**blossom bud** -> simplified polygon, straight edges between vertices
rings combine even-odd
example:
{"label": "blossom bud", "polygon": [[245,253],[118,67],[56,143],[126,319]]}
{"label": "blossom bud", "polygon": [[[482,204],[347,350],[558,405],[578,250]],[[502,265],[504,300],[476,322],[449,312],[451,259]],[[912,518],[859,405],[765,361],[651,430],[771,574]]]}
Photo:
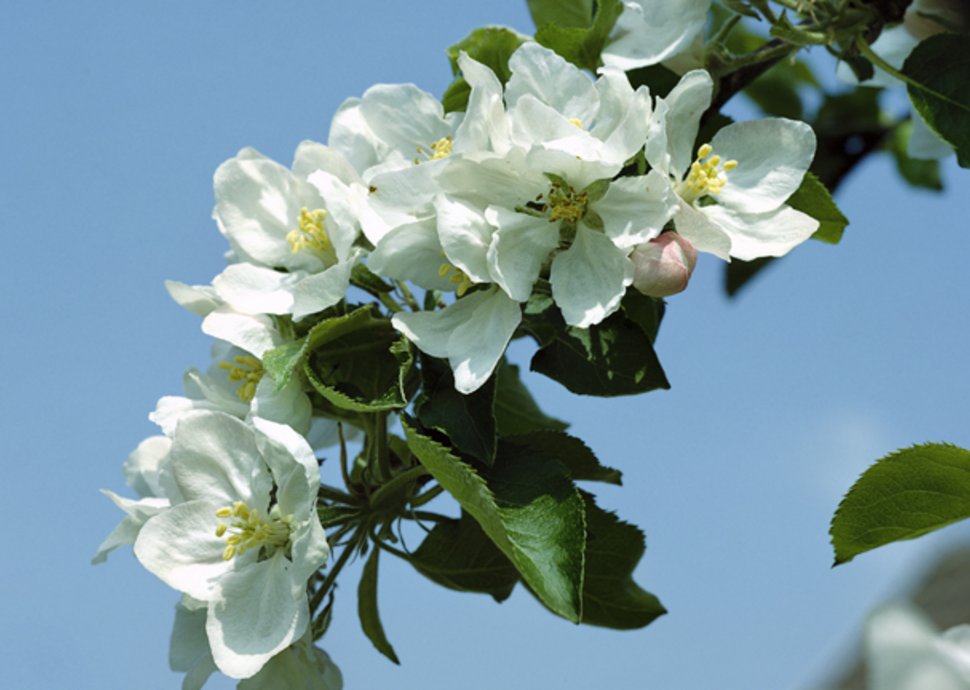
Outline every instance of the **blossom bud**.
{"label": "blossom bud", "polygon": [[907,9],[904,20],[904,26],[911,35],[920,40],[945,31],[964,32],[970,29],[970,11],[967,7],[965,0],[917,0]]}
{"label": "blossom bud", "polygon": [[666,232],[649,242],[637,246],[630,257],[635,267],[633,286],[643,294],[654,297],[663,297],[679,293],[686,288],[697,259],[697,253],[692,244],[675,232]]}

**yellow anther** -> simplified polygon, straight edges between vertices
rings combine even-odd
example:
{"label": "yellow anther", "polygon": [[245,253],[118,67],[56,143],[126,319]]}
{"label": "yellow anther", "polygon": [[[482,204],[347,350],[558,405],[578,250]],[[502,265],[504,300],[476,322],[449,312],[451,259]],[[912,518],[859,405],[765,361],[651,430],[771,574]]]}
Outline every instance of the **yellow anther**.
{"label": "yellow anther", "polygon": [[421,164],[423,156],[425,160],[439,160],[447,157],[452,154],[453,146],[453,137],[449,135],[442,138],[434,142],[430,146],[430,150],[427,150],[420,146],[416,147],[416,151],[420,156],[413,159],[414,165]]}
{"label": "yellow anther", "polygon": [[232,516],[233,512],[231,507],[227,506],[218,509],[215,513],[217,517],[222,518],[227,518]]}
{"label": "yellow anther", "polygon": [[581,129],[585,129],[581,120],[577,118],[569,118],[568,121],[572,124]]}
{"label": "yellow anther", "polygon": [[298,228],[291,231],[287,234],[287,239],[294,254],[304,251],[315,255],[322,260],[328,263],[334,263],[336,259],[335,250],[326,230],[325,221],[328,214],[325,209],[318,209],[311,211],[303,207],[297,222]]}
{"label": "yellow anther", "polygon": [[474,284],[465,272],[450,263],[446,261],[441,264],[438,273],[441,278],[448,276],[448,281],[457,286],[456,291],[456,296],[461,297]]}
{"label": "yellow anther", "polygon": [[275,507],[271,510],[268,518],[264,519],[257,510],[251,510],[245,502],[238,501],[233,503],[231,510],[227,507],[218,509],[216,513],[218,517],[231,520],[217,524],[215,533],[218,538],[225,538],[226,546],[223,553],[224,560],[229,560],[236,555],[241,555],[251,549],[267,548],[272,550],[287,547],[293,526],[293,515],[281,517]]}
{"label": "yellow anther", "polygon": [[568,223],[576,223],[585,215],[588,202],[588,196],[586,192],[577,193],[573,187],[555,181],[546,197],[548,201],[549,222],[555,222],[564,221]]}
{"label": "yellow anther", "polygon": [[220,362],[219,367],[228,371],[228,379],[233,382],[242,382],[237,391],[237,396],[244,402],[251,402],[255,396],[257,386],[264,374],[264,370],[261,360],[249,355],[240,355],[233,358],[234,364],[230,362]]}
{"label": "yellow anther", "polygon": [[437,274],[441,277],[445,277],[451,272],[454,267],[450,264],[444,261],[440,266]]}
{"label": "yellow anther", "polygon": [[236,553],[236,549],[234,545],[229,545],[224,549],[223,554],[223,559],[227,561],[232,559]]}
{"label": "yellow anther", "polygon": [[707,195],[717,195],[722,191],[727,182],[726,174],[739,166],[736,160],[722,161],[721,155],[713,155],[713,147],[709,144],[704,144],[698,150],[697,159],[691,164],[689,172],[686,178],[680,185],[678,191],[689,203]]}
{"label": "yellow anther", "polygon": [[223,537],[226,531],[228,526],[224,523],[219,523],[215,531],[215,537],[219,538]]}

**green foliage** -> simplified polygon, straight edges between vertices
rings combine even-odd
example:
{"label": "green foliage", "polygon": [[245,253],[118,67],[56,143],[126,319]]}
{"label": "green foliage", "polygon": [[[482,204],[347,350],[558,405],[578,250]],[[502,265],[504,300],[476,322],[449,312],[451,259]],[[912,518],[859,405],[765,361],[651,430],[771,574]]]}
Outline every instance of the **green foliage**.
{"label": "green foliage", "polygon": [[294,360],[303,362],[305,374],[316,391],[331,404],[340,409],[359,412],[399,409],[407,405],[410,385],[408,379],[412,370],[413,354],[409,343],[393,329],[388,319],[375,317],[370,308],[362,307],[347,315],[322,321],[305,337],[305,348],[301,351],[286,350],[274,366],[281,372],[291,371]]}
{"label": "green foliage", "polygon": [[866,471],[848,492],[835,513],[830,530],[837,565],[851,560],[857,555],[892,542],[915,538],[950,524],[970,517],[970,451],[948,444],[925,444],[898,451],[880,460]]}
{"label": "green foliage", "polygon": [[503,448],[505,462],[529,462],[538,457],[542,457],[546,461],[558,462],[565,467],[573,480],[599,481],[621,486],[622,473],[618,470],[602,465],[594,454],[583,441],[567,434],[555,431],[535,431],[507,438]]}
{"label": "green foliage", "polygon": [[495,404],[495,375],[472,394],[464,395],[456,390],[451,369],[446,362],[423,354],[421,358],[422,392],[415,404],[415,413],[424,427],[437,430],[447,435],[455,448],[489,465],[494,461],[497,441],[495,416],[493,412]]}
{"label": "green foliage", "polygon": [[414,455],[477,522],[488,536],[516,568],[528,586],[548,608],[570,621],[579,622],[582,617],[582,591],[585,544],[585,513],[583,501],[562,464],[540,456],[534,456],[527,462],[509,462],[504,442],[500,444],[495,464],[488,472],[488,480],[477,470],[451,453],[448,448],[415,430],[410,423],[403,422],[408,442]]}
{"label": "green foliage", "polygon": [[935,132],[954,147],[959,165],[965,168],[970,167],[970,53],[966,48],[969,35],[943,33],[929,38],[919,43],[906,60],[902,72],[914,82],[908,85],[910,98],[918,112]]}
{"label": "green foliage", "polygon": [[380,550],[375,547],[364,566],[358,588],[358,615],[364,632],[375,648],[395,664],[401,664],[393,648],[387,639],[379,615],[377,599],[378,565]]}
{"label": "green foliage", "polygon": [[588,532],[583,593],[583,623],[617,629],[637,629],[645,626],[667,612],[657,597],[643,589],[633,580],[632,573],[645,552],[644,534],[636,527],[620,520],[612,513],[597,507],[591,495],[584,493]]}
{"label": "green foliage", "polygon": [[594,71],[601,65],[600,55],[613,28],[623,9],[622,0],[598,0],[592,24],[588,26],[575,26],[552,23],[540,26],[535,37],[537,42],[551,49],[578,67]]}
{"label": "green foliage", "polygon": [[497,435],[504,437],[541,430],[563,431],[569,427],[567,423],[543,413],[529,391],[521,381],[518,366],[508,363],[504,358],[497,371],[494,411]]}
{"label": "green foliage", "polygon": [[531,368],[557,381],[574,393],[601,396],[627,395],[670,387],[653,347],[652,340],[641,325],[630,318],[624,310],[619,311],[599,324],[584,329],[566,326],[556,309],[548,308],[537,314],[526,313],[526,326],[539,340],[541,347],[532,358]]}
{"label": "green foliage", "polygon": [[813,234],[813,238],[827,243],[836,244],[841,240],[845,228],[849,221],[841,212],[823,183],[813,174],[809,171],[805,176],[800,186],[786,202],[789,206],[814,218],[820,222],[818,230]]}
{"label": "green foliage", "polygon": [[907,120],[895,128],[888,144],[888,148],[895,161],[897,169],[901,177],[912,186],[940,192],[943,188],[943,184],[940,172],[940,164],[938,160],[928,159],[914,159],[908,155],[908,143],[912,130],[913,125],[911,120]]}
{"label": "green foliage", "polygon": [[470,57],[492,69],[503,85],[507,82],[511,75],[508,65],[509,58],[522,43],[529,38],[509,28],[503,27],[486,27],[476,29],[460,42],[453,45],[447,51],[452,71],[456,78],[446,90],[442,98],[442,103],[446,112],[465,110],[470,93],[470,86],[459,74],[458,58],[462,51],[466,52]]}
{"label": "green foliage", "polygon": [[548,24],[555,24],[562,27],[575,27],[584,28],[590,26],[593,20],[593,0],[526,0],[536,28],[540,28]]}
{"label": "green foliage", "polygon": [[463,511],[460,519],[439,522],[428,534],[417,550],[411,555],[409,562],[421,573],[434,582],[447,588],[460,591],[487,593],[500,603],[509,597],[519,579],[518,573],[512,564],[495,545],[473,518]]}

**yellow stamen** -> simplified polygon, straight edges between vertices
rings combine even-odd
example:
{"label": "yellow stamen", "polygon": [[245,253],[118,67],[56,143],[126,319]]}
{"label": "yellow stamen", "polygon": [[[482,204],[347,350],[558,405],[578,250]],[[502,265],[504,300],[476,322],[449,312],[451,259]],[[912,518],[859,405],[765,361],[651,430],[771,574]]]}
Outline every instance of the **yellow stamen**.
{"label": "yellow stamen", "polygon": [[581,120],[577,118],[569,118],[568,121],[575,126],[581,129],[585,129]]}
{"label": "yellow stamen", "polygon": [[568,223],[576,223],[585,215],[588,202],[588,196],[586,192],[577,193],[574,188],[557,181],[553,183],[552,187],[547,195],[549,219],[550,222],[564,221]]}
{"label": "yellow stamen", "polygon": [[304,251],[315,255],[327,263],[336,263],[336,254],[332,243],[326,230],[325,221],[328,214],[325,209],[318,209],[310,211],[304,206],[297,221],[298,229],[291,230],[287,235],[287,239],[294,254]]}
{"label": "yellow stamen", "polygon": [[228,522],[218,523],[215,533],[218,538],[225,538],[226,546],[223,553],[223,560],[231,560],[234,556],[244,554],[247,550],[266,548],[274,550],[288,546],[294,522],[293,515],[280,516],[278,508],[274,506],[268,517],[264,519],[257,510],[252,510],[245,502],[237,501],[233,505],[219,508],[215,515],[221,519],[236,518]]}
{"label": "yellow stamen", "polygon": [[441,278],[448,276],[449,282],[456,285],[456,295],[461,298],[474,283],[471,280],[466,273],[449,262],[445,261],[440,265],[438,273]]}
{"label": "yellow stamen", "polygon": [[722,191],[727,182],[727,173],[737,168],[738,164],[736,160],[722,161],[721,155],[713,155],[713,147],[709,144],[704,144],[698,150],[697,158],[691,165],[690,170],[686,178],[679,186],[678,191],[689,203],[707,195],[717,195]]}
{"label": "yellow stamen", "polygon": [[237,391],[237,396],[244,402],[251,402],[255,396],[257,386],[264,374],[264,369],[261,361],[253,356],[245,355],[240,355],[233,358],[235,364],[228,362],[220,362],[219,367],[228,371],[228,380],[242,382]]}
{"label": "yellow stamen", "polygon": [[453,137],[449,135],[442,138],[434,142],[430,146],[430,151],[426,150],[422,147],[416,147],[416,151],[420,155],[413,160],[416,165],[422,163],[421,156],[428,160],[439,160],[447,157],[452,154],[453,146]]}

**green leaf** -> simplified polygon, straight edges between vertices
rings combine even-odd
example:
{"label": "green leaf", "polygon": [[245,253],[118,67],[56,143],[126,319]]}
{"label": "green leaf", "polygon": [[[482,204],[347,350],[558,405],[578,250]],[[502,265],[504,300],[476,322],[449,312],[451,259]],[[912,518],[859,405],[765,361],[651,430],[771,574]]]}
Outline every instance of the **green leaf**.
{"label": "green leaf", "polygon": [[273,380],[276,391],[280,391],[288,384],[297,368],[301,366],[306,353],[306,338],[301,338],[268,351],[264,353],[263,362],[264,370]]}
{"label": "green leaf", "polygon": [[786,202],[789,206],[814,218],[820,222],[818,230],[813,234],[813,238],[827,243],[836,244],[841,240],[843,232],[849,221],[840,211],[823,183],[813,173],[807,172],[800,186]]}
{"label": "green leaf", "polygon": [[591,25],[593,18],[593,0],[528,0],[528,6],[535,25],[539,28],[547,24],[555,24],[562,27],[575,27],[584,28]]}
{"label": "green leaf", "polygon": [[588,533],[583,594],[583,623],[617,629],[635,629],[643,627],[667,612],[657,597],[643,589],[633,580],[632,574],[645,551],[645,538],[640,529],[617,518],[615,514],[599,508],[591,495],[583,493],[586,507]]}
{"label": "green leaf", "polygon": [[535,36],[537,42],[553,50],[567,60],[581,68],[595,71],[601,64],[600,56],[608,38],[623,8],[622,0],[598,0],[592,25],[587,28],[549,24],[540,27]]}
{"label": "green leaf", "polygon": [[440,522],[431,530],[409,561],[419,572],[434,582],[447,588],[460,591],[487,593],[500,603],[509,597],[519,579],[517,570],[484,532],[477,522],[464,511],[460,519]]}
{"label": "green leaf", "polygon": [[509,58],[528,37],[506,27],[483,27],[473,31],[464,39],[448,48],[448,55],[452,71],[456,78],[443,94],[442,103],[446,112],[465,111],[471,88],[459,74],[458,58],[462,51],[466,52],[470,57],[492,69],[503,85],[507,82],[511,75],[508,65]]}
{"label": "green leaf", "polygon": [[440,359],[422,355],[421,366],[423,382],[422,393],[416,402],[415,413],[423,426],[441,431],[448,437],[455,448],[480,460],[489,465],[493,463],[496,450],[496,423],[493,410],[495,402],[495,376],[490,377],[480,388],[468,395],[464,395],[455,389],[453,374],[449,365]]}
{"label": "green leaf", "polygon": [[942,33],[930,37],[918,44],[905,61],[901,72],[917,83],[908,84],[909,97],[917,110],[933,131],[954,147],[959,165],[966,168],[970,166],[970,51],[966,50],[970,35],[962,34]]}
{"label": "green leaf", "polygon": [[582,591],[585,542],[585,511],[583,501],[562,465],[541,456],[532,457],[526,462],[506,462],[506,444],[501,441],[494,466],[489,469],[487,479],[469,464],[450,453],[448,448],[414,430],[408,422],[402,422],[412,453],[479,524],[488,536],[516,568],[526,583],[547,607],[570,621],[579,622],[582,617]]}
{"label": "green leaf", "polygon": [[865,471],[849,491],[836,511],[830,530],[837,565],[850,561],[857,555],[892,542],[915,538],[953,523],[970,517],[970,451],[948,444],[925,444],[898,451],[882,459]]}
{"label": "green leaf", "polygon": [[596,456],[582,440],[564,433],[555,431],[535,431],[528,433],[503,439],[506,443],[503,450],[506,462],[529,462],[533,457],[542,456],[548,460],[558,462],[564,466],[573,480],[599,481],[621,486],[622,473],[618,470],[602,465]]}
{"label": "green leaf", "polygon": [[308,354],[304,364],[304,371],[315,390],[329,402],[338,408],[362,412],[398,409],[407,405],[409,396],[408,378],[413,364],[413,356],[409,343],[394,330],[388,319],[376,317],[370,307],[362,307],[347,315],[326,320],[317,325],[306,338]]}
{"label": "green leaf", "polygon": [[543,413],[526,387],[521,381],[518,366],[508,363],[504,358],[497,372],[494,409],[495,421],[498,435],[504,437],[539,430],[563,431],[569,427],[567,423]]}
{"label": "green leaf", "polygon": [[527,328],[541,335],[541,347],[532,358],[531,368],[557,381],[574,393],[601,396],[615,396],[641,393],[670,386],[654,351],[651,340],[640,325],[626,317],[622,310],[602,322],[587,329],[566,326],[555,309],[548,309],[537,317],[526,316],[527,321],[531,318],[546,322],[533,329],[527,322]]}
{"label": "green leaf", "polygon": [[393,648],[387,639],[379,616],[377,600],[378,562],[380,549],[375,546],[364,566],[358,588],[358,612],[362,628],[365,634],[375,647],[381,653],[398,666],[400,662]]}
{"label": "green leaf", "polygon": [[621,306],[626,317],[632,322],[637,324],[648,337],[652,343],[656,341],[663,316],[665,312],[665,303],[662,299],[650,297],[631,289],[623,298]]}
{"label": "green leaf", "polygon": [[733,297],[766,267],[777,262],[776,257],[761,257],[751,261],[733,260],[725,266],[725,275],[724,288],[729,297]]}
{"label": "green leaf", "polygon": [[913,125],[911,120],[907,120],[894,129],[888,144],[888,149],[893,156],[900,176],[912,186],[935,191],[942,191],[943,185],[940,170],[940,161],[931,159],[914,159],[908,155],[908,143],[912,130]]}
{"label": "green leaf", "polygon": [[351,282],[355,285],[361,287],[373,293],[388,293],[393,291],[394,287],[386,282],[379,276],[373,272],[364,263],[357,263],[352,267]]}

